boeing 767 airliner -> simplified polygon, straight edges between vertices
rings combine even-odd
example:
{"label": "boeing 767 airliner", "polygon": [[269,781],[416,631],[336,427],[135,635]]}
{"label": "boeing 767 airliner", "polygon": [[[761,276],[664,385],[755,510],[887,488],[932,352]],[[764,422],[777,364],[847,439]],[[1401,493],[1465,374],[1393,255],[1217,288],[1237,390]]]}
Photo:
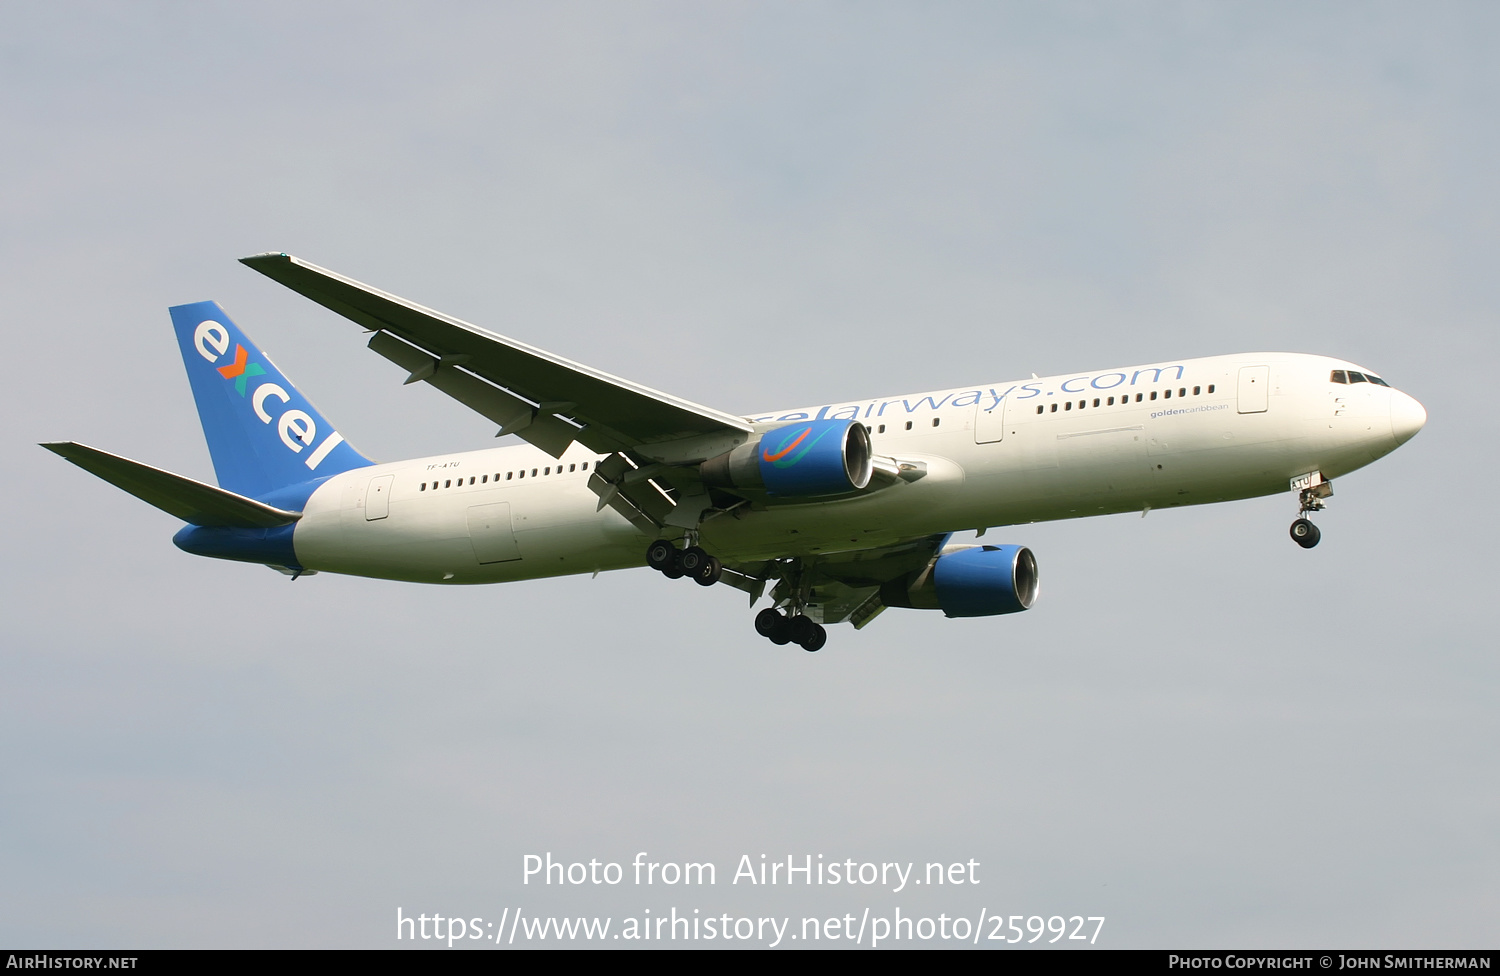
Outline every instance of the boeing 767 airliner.
{"label": "boeing 767 airliner", "polygon": [[1120,368],[739,416],[673,397],[454,319],[284,254],[243,258],[245,264],[368,329],[370,349],[489,419],[527,444],[378,464],[354,450],[212,301],[173,307],[171,313],[219,483],[218,488],[72,442],[42,445],[186,523],[173,542],[189,553],[266,564],[297,578],[320,571],[428,583],[490,583],[650,565],[668,577],[731,585],[773,602],[754,618],[763,637],[817,651],[827,640],[823,625],[847,621],[860,629],[887,607],[941,609],[947,616],[986,616],[1026,610],[1038,596],[1037,561],[1024,545],[949,542],[956,531],[1294,492],[1300,509],[1290,534],[1305,549],[1318,544],[1319,532],[1309,518],[1332,492],[1331,479],[1370,463],[1410,439],[1427,421],[1422,405],[1358,364],[1307,354],[1255,353]]}

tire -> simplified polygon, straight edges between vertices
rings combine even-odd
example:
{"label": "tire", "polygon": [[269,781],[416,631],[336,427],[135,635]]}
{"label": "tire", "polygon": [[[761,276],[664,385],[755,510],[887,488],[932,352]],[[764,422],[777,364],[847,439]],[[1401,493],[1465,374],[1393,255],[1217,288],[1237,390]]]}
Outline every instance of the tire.
{"label": "tire", "polygon": [[668,579],[678,579],[684,576],[685,572],[682,566],[681,552],[674,548],[670,563],[662,568],[661,571]]}
{"label": "tire", "polygon": [[1319,543],[1321,534],[1316,525],[1304,518],[1299,518],[1293,522],[1290,528],[1291,538],[1300,546],[1305,549],[1311,549]]}
{"label": "tire", "polygon": [[667,540],[656,540],[649,545],[646,552],[646,559],[648,566],[657,571],[663,571],[675,561],[677,551],[675,546]]}
{"label": "tire", "polygon": [[800,646],[807,652],[815,652],[821,649],[827,643],[827,634],[825,629],[821,625],[813,624],[813,631],[811,635],[800,642]]}
{"label": "tire", "polygon": [[697,546],[693,546],[681,551],[681,565],[685,573],[696,577],[696,573],[705,560],[710,558],[705,550]]}
{"label": "tire", "polygon": [[818,625],[808,617],[800,614],[789,619],[789,632],[791,640],[800,645],[804,645],[815,636]]}
{"label": "tire", "polygon": [[722,564],[715,556],[706,555],[695,570],[690,571],[689,575],[701,586],[711,586],[719,582],[722,574]]}
{"label": "tire", "polygon": [[758,633],[770,640],[773,644],[784,645],[791,642],[791,624],[789,619],[780,612],[772,608],[767,608],[758,614],[755,621],[755,627]]}

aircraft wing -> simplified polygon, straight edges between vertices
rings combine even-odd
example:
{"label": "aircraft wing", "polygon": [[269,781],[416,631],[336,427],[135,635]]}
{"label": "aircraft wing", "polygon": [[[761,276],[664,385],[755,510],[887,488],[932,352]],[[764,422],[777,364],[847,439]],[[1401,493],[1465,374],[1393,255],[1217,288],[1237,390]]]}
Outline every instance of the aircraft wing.
{"label": "aircraft wing", "polygon": [[283,253],[266,253],[241,259],[244,264],[374,332],[369,348],[409,370],[408,382],[426,381],[500,425],[500,433],[515,433],[558,458],[574,440],[599,453],[630,452],[667,464],[692,463],[722,454],[748,439],[753,430],[744,419],[653,390],[431,310]]}

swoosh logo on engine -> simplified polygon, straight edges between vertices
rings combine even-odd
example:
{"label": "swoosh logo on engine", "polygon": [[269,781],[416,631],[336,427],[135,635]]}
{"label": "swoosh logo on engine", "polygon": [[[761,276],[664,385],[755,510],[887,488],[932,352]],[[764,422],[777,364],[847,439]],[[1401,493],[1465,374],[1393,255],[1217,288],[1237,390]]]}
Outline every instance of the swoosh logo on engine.
{"label": "swoosh logo on engine", "polygon": [[807,428],[789,445],[783,450],[773,455],[769,452],[763,451],[763,459],[770,463],[774,463],[785,457],[799,445],[811,432],[811,428]]}

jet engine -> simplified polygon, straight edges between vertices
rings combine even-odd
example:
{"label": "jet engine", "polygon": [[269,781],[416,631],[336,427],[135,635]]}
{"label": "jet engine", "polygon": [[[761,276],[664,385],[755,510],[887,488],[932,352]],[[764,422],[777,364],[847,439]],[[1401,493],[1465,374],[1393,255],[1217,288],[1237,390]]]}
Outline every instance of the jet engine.
{"label": "jet engine", "polygon": [[807,498],[843,494],[866,488],[873,474],[873,458],[867,429],[855,420],[811,420],[789,424],[764,433],[729,452],[701,463],[700,472],[705,483],[713,486],[760,490],[783,498]]}
{"label": "jet engine", "polygon": [[1027,547],[1013,545],[982,545],[947,549],[934,558],[921,572],[887,582],[881,589],[881,600],[886,606],[925,609],[940,609],[949,617],[988,616],[1022,611],[1032,607],[1038,592],[1038,575],[1035,557]]}

